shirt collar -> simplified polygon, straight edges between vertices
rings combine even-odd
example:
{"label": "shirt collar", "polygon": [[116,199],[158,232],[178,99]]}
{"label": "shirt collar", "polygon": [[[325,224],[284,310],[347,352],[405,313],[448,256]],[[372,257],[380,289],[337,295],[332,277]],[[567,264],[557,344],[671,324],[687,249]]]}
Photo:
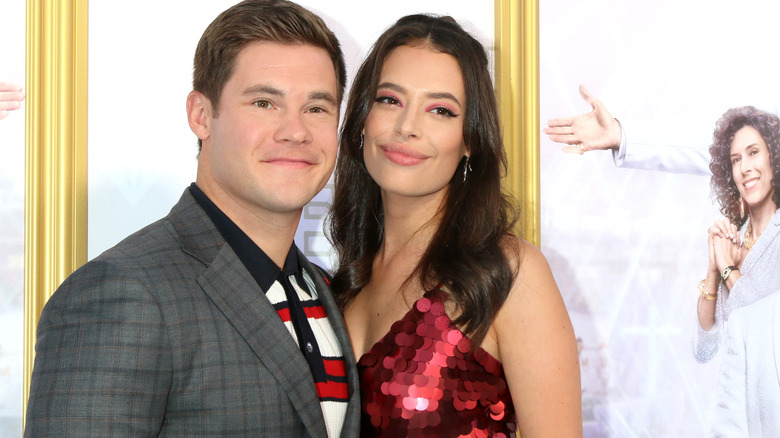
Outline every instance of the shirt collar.
{"label": "shirt collar", "polygon": [[283,269],[279,268],[262,249],[258,246],[226,215],[220,210],[196,184],[192,183],[190,187],[190,191],[196,201],[207,214],[217,229],[236,254],[264,292],[267,292],[282,272],[287,276],[294,275],[299,286],[308,292],[306,284],[303,280],[302,271],[298,258],[298,249],[293,242],[286,258]]}

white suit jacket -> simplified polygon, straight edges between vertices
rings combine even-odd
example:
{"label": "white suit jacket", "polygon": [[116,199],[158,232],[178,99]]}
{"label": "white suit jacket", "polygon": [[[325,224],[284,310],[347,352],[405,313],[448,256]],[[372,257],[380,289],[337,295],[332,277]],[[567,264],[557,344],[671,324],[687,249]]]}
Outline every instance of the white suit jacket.
{"label": "white suit jacket", "polygon": [[780,437],[780,290],[747,306],[734,310],[730,316],[725,343],[726,356],[723,361],[718,381],[716,410],[713,431],[714,437]]}
{"label": "white suit jacket", "polygon": [[[709,168],[710,158],[709,148],[710,142],[704,137],[688,146],[683,146],[662,141],[653,137],[659,137],[652,133],[657,127],[638,124],[632,124],[628,130],[624,123],[620,122],[621,128],[621,142],[618,150],[613,151],[613,158],[617,167],[650,170],[657,170],[675,173],[687,173],[708,176],[712,174]],[[631,138],[627,138],[627,130]]]}

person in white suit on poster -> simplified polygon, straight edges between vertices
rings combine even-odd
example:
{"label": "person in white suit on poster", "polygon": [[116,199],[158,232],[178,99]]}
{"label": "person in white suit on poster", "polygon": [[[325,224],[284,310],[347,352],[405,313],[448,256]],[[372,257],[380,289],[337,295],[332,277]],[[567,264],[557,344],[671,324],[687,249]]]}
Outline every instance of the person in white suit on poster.
{"label": "person in white suit on poster", "polygon": [[[640,123],[634,124],[629,128],[622,122],[613,117],[602,102],[590,94],[584,85],[580,85],[579,90],[582,97],[593,108],[589,112],[570,117],[553,118],[543,132],[554,142],[567,144],[561,149],[565,152],[582,154],[586,152],[598,150],[611,150],[616,166],[620,167],[702,175],[710,175],[708,145],[679,145],[672,142],[647,142],[640,139],[653,137],[641,134],[645,131],[655,129],[651,127],[643,128]],[[630,140],[626,134],[631,133],[632,138],[641,140]]]}
{"label": "person in white suit on poster", "polygon": [[[729,318],[729,328],[724,347],[726,353],[718,381],[717,402],[714,420],[713,434],[717,437],[767,437],[776,436],[780,430],[780,289],[767,297],[734,311]],[[756,324],[759,320],[768,324]]]}

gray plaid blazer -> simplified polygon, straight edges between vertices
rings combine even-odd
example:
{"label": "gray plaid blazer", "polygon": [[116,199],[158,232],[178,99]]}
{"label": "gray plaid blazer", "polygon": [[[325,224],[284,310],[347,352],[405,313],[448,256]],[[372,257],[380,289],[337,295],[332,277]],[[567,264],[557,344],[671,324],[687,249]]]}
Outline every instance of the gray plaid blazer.
{"label": "gray plaid blazer", "polygon": [[[273,308],[243,265],[187,189],[168,216],[138,231],[73,273],[60,287],[45,306],[38,325],[35,360],[26,419],[25,436],[87,437],[196,436],[327,437],[326,428],[311,372],[301,352]],[[360,412],[359,391],[355,361],[342,317],[321,275],[313,275],[319,296],[342,347],[346,361],[350,399],[342,437],[358,436]],[[304,260],[304,269],[315,274],[317,269]]]}

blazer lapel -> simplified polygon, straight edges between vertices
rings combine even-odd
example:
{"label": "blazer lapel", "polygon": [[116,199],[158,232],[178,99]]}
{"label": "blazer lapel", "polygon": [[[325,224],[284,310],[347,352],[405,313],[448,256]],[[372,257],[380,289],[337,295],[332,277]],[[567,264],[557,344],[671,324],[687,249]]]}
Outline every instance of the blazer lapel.
{"label": "blazer lapel", "polygon": [[[774,242],[780,238],[780,209],[778,209],[768,223],[753,247],[745,258],[740,268],[743,275],[749,275],[768,250],[778,243]],[[738,293],[727,293],[725,301],[722,306],[724,320],[728,321],[730,314],[736,309],[748,305],[765,297],[773,292],[773,290],[758,289],[747,293],[743,290]]]}
{"label": "blazer lapel", "polygon": [[207,267],[197,282],[252,349],[265,367],[274,375],[280,386],[286,393],[312,436],[326,436],[327,434],[316,388],[308,365],[296,343],[263,292],[198,204],[187,189],[169,216],[180,234],[183,250],[201,260]]}
{"label": "blazer lapel", "polygon": [[749,272],[758,261],[766,250],[774,245],[774,241],[780,234],[780,209],[778,209],[768,223],[757,241],[755,246],[751,249],[746,258],[742,267],[743,271]]}

